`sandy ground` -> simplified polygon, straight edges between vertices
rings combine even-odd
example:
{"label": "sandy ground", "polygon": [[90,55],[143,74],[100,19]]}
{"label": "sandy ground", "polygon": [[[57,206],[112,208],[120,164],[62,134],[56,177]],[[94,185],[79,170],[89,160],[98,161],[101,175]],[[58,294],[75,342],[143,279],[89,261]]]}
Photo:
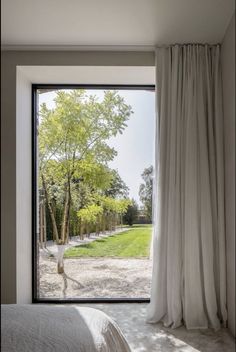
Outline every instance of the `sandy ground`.
{"label": "sandy ground", "polygon": [[[134,298],[149,298],[150,294],[150,286],[152,267],[150,259],[143,259],[97,258],[70,258],[64,259],[65,274],[61,275],[57,274],[57,261],[56,257],[58,252],[57,245],[51,241],[47,241],[47,249],[40,249],[39,264],[39,296],[42,298],[46,297],[51,298],[97,298],[101,297],[106,298],[125,298],[129,297]],[[77,237],[72,237],[66,247],[76,246],[91,242],[98,238],[95,234],[91,234],[90,238],[86,238],[82,241]],[[105,234],[100,234],[99,238],[108,237],[115,233],[106,232]],[[115,230],[116,234],[127,231],[127,228]]]}
{"label": "sandy ground", "polygon": [[111,297],[115,298],[126,297],[141,298],[139,297],[149,298],[150,294],[151,268],[151,260],[145,259],[124,259],[102,258],[90,258],[64,259],[65,270],[65,274],[61,275],[57,274],[57,269],[56,258],[49,258],[44,255],[40,255],[39,267],[40,277],[40,286],[39,295],[42,299],[43,297],[58,298],[71,298],[88,297],[92,298],[107,297]]}

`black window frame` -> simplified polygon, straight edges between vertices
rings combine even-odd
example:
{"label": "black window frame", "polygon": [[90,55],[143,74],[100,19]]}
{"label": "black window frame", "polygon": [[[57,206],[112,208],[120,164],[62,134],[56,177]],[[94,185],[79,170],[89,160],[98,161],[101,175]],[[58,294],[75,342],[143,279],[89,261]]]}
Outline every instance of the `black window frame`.
{"label": "black window frame", "polygon": [[74,89],[113,90],[134,90],[155,91],[155,85],[151,84],[141,84],[137,85],[135,84],[129,85],[105,84],[32,84],[32,303],[72,304],[79,303],[141,303],[150,302],[150,298],[105,298],[94,298],[70,298],[66,299],[54,298],[39,298],[37,294],[38,288],[38,279],[37,261],[39,253],[37,253],[37,176],[37,135],[38,113],[37,109],[38,105],[37,96],[37,92],[39,89],[46,90]]}

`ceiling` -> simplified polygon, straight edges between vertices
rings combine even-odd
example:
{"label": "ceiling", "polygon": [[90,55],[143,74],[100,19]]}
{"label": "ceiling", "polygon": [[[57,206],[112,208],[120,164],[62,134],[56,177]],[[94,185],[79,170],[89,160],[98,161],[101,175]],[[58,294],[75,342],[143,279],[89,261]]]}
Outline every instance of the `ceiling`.
{"label": "ceiling", "polygon": [[226,29],[235,10],[235,0],[229,0],[39,0],[1,0],[2,30],[2,46],[9,46],[139,46],[148,47],[162,44],[195,42],[202,43],[217,43],[222,41]]}

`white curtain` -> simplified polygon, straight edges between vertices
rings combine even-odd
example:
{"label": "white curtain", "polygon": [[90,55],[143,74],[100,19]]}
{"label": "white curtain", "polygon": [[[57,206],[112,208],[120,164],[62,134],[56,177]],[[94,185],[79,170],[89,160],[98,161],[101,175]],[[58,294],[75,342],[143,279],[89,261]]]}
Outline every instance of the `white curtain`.
{"label": "white curtain", "polygon": [[148,322],[163,321],[165,325],[175,328],[184,323],[187,328],[219,328],[221,323],[225,323],[227,318],[226,307],[226,271],[225,248],[224,198],[223,159],[223,125],[220,57],[220,46],[196,45],[176,45],[156,50],[156,63],[157,79],[156,83],[157,105],[156,146],[156,178],[154,184],[154,227],[153,250],[153,270],[151,294],[151,301],[148,307]]}

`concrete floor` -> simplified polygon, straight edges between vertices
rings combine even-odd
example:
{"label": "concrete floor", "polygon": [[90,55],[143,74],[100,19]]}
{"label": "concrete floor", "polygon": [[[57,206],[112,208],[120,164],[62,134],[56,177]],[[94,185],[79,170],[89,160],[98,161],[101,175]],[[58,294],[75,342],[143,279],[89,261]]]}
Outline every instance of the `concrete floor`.
{"label": "concrete floor", "polygon": [[154,352],[158,351],[165,352],[235,352],[235,345],[234,340],[229,333],[227,329],[222,329],[216,333],[212,330],[187,330],[183,327],[173,330],[166,328],[164,328],[162,324],[147,324],[145,321],[147,304],[131,303],[133,304],[85,304],[88,306],[101,310],[110,316],[117,322],[130,345],[132,352]]}

